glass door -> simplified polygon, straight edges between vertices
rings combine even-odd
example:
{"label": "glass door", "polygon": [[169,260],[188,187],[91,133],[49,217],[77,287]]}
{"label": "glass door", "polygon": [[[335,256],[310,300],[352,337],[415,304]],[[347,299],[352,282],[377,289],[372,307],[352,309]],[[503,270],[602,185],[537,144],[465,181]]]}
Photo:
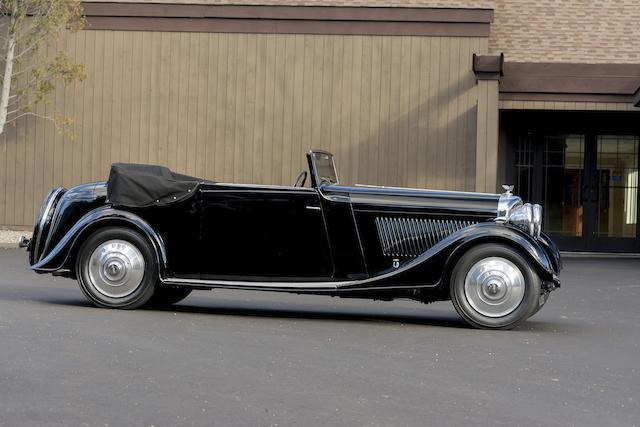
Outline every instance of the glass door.
{"label": "glass door", "polygon": [[572,134],[550,133],[538,134],[529,132],[526,136],[519,138],[518,145],[515,153],[516,163],[515,191],[523,200],[541,204],[544,208],[543,213],[543,229],[553,236],[563,250],[586,250],[585,233],[585,206],[584,201],[585,167],[585,146],[586,136],[582,134]]}
{"label": "glass door", "polygon": [[638,226],[639,208],[638,204],[639,188],[640,136],[630,134],[600,133],[595,129],[588,129],[583,133],[564,133],[545,128],[517,133],[513,152],[515,167],[515,174],[510,182],[515,183],[515,192],[526,201],[542,204],[544,208],[543,229],[552,236],[562,250],[578,251],[640,252],[640,230]]}
{"label": "glass door", "polygon": [[546,231],[551,234],[569,237],[583,237],[584,208],[581,195],[584,172],[584,160],[585,136],[577,134],[567,135],[547,135],[543,137],[544,141],[542,161],[542,192],[540,199],[544,208],[544,214],[543,223],[547,224]]}
{"label": "glass door", "polygon": [[589,247],[594,250],[605,250],[613,244],[632,247],[634,241],[638,235],[638,184],[640,141],[640,137],[636,135],[595,135],[595,176],[591,179],[597,187],[596,196],[592,202],[593,229],[590,238]]}

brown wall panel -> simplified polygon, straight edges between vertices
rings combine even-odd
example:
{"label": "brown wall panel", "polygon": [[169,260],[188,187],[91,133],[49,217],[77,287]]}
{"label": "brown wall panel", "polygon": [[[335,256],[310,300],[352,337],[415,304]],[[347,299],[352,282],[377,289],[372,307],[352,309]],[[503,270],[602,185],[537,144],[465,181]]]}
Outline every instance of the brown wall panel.
{"label": "brown wall panel", "polygon": [[534,101],[512,100],[503,100],[501,99],[498,104],[500,110],[521,110],[525,109],[536,110],[582,110],[605,111],[640,111],[640,107],[634,107],[632,103],[601,102],[567,101]]}
{"label": "brown wall panel", "polygon": [[[179,171],[221,181],[291,184],[297,173],[305,167],[304,153],[311,148],[324,148],[336,153],[340,177],[344,182],[467,190],[475,189],[476,86],[471,67],[471,54],[487,52],[486,38],[197,33],[94,30],[65,36],[59,43],[87,67],[88,80],[55,91],[56,106],[76,119],[77,140],[72,142],[58,134],[50,123],[30,117],[22,118],[0,137],[0,225],[31,226],[44,195],[51,187],[105,179],[112,161],[148,162],[167,165]],[[51,114],[51,106],[39,112]]]}

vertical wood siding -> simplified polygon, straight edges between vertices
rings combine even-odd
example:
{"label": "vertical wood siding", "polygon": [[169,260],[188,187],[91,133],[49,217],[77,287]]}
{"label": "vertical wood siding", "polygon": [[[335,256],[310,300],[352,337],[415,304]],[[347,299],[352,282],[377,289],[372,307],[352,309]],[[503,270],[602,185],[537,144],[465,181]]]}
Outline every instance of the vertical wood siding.
{"label": "vertical wood siding", "polygon": [[[31,226],[44,195],[51,187],[105,179],[112,161],[162,164],[180,172],[220,181],[291,184],[297,173],[306,167],[304,153],[312,147],[334,152],[342,182],[464,190],[475,189],[476,86],[471,67],[471,55],[487,53],[487,40],[482,38],[230,34],[160,32],[83,31],[60,40],[60,45],[87,67],[88,80],[56,91],[54,98],[56,106],[76,120],[77,140],[73,143],[59,134],[50,123],[30,117],[20,120],[0,137],[0,225]],[[49,114],[54,110],[50,105],[39,112]]]}

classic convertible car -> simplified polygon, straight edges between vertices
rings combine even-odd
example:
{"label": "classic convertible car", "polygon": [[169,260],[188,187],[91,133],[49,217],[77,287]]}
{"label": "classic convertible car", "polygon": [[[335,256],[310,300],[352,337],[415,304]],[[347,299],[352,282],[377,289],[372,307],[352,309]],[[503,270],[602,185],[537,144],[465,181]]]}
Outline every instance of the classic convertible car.
{"label": "classic convertible car", "polygon": [[[475,328],[510,329],[536,313],[546,302],[550,292],[559,286],[561,263],[558,249],[541,230],[542,207],[524,203],[507,189],[504,195],[370,186],[343,186],[338,182],[333,155],[323,151],[310,151],[307,155],[309,171],[300,172],[293,186],[245,185],[208,181],[177,174],[161,166],[113,164],[108,181],[51,190],[43,204],[31,239],[20,242],[28,250],[32,270],[76,279],[87,298],[98,307],[133,309],[147,304],[164,305],[179,302],[194,289],[224,288],[318,294],[386,300],[409,298],[425,303],[451,299],[460,316]],[[304,187],[308,176],[311,186]]]}

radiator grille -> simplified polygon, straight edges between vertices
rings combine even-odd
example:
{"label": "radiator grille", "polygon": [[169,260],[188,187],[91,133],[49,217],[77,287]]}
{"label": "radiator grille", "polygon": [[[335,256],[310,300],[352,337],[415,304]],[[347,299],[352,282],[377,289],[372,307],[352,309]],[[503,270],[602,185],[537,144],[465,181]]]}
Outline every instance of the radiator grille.
{"label": "radiator grille", "polygon": [[375,220],[378,236],[382,249],[383,256],[406,257],[414,257],[419,255],[453,233],[476,223],[475,221],[446,220],[430,219],[404,218],[378,217]]}

